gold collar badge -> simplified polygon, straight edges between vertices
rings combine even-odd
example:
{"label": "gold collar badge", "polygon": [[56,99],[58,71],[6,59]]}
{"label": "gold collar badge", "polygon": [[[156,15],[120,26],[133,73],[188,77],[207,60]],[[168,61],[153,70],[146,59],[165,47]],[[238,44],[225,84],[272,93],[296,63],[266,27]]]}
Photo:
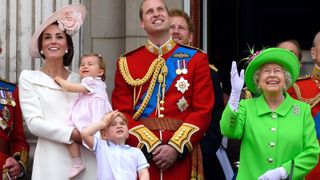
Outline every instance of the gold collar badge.
{"label": "gold collar badge", "polygon": [[149,40],[147,42],[145,46],[147,49],[149,51],[154,54],[158,55],[163,54],[165,54],[174,48],[175,44],[172,38],[171,37],[168,41],[159,47],[154,44]]}

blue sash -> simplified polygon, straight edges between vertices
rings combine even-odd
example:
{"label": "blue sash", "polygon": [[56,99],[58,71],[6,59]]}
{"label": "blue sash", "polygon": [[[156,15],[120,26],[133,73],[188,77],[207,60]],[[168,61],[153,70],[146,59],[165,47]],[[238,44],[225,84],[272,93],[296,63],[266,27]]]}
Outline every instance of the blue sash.
{"label": "blue sash", "polygon": [[[167,92],[167,91],[176,77],[177,76],[176,71],[176,61],[180,59],[180,60],[183,59],[187,61],[185,62],[189,62],[192,57],[194,56],[197,51],[198,50],[188,48],[183,46],[181,46],[175,50],[172,55],[168,58],[166,62],[166,66],[168,67],[168,74],[165,81],[166,85],[165,92]],[[149,117],[149,115],[153,112],[157,105],[157,96],[159,84],[157,80],[155,85],[154,90],[150,98],[149,102],[144,111],[141,115],[140,117],[143,118]],[[141,99],[140,99],[138,104],[135,108],[135,111],[137,111],[141,104],[143,99],[145,98],[146,92],[145,92]],[[179,54],[188,55],[188,57],[184,57],[182,58],[176,55],[178,55]]]}
{"label": "blue sash", "polygon": [[320,112],[318,112],[314,117],[315,128],[316,130],[317,138],[320,139]]}

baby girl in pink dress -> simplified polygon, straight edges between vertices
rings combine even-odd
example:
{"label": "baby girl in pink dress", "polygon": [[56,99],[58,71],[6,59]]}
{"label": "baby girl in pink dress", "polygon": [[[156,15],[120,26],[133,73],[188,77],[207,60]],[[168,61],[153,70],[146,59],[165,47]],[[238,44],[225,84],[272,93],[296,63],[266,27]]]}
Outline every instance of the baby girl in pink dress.
{"label": "baby girl in pink dress", "polygon": [[[105,77],[105,63],[101,55],[97,54],[87,54],[82,57],[79,72],[81,80],[81,84],[74,84],[67,81],[59,77],[55,77],[55,81],[66,91],[71,92],[80,93],[78,98],[73,105],[72,109],[66,123],[71,126],[75,127],[75,130],[73,132],[80,136],[80,132],[86,127],[94,122],[100,121],[104,115],[112,110],[106,91],[106,85],[104,81]],[[67,145],[68,150],[72,158],[72,167],[70,173],[69,178],[73,178],[86,168],[81,159],[80,147],[81,145],[75,142]]]}

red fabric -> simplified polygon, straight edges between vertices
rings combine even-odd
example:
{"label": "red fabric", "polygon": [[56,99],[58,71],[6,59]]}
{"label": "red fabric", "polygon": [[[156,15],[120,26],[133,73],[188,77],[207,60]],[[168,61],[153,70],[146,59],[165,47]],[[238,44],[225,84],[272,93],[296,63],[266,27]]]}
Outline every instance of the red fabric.
{"label": "red fabric", "polygon": [[[320,93],[320,90],[315,83],[311,78],[307,78],[307,79],[298,80],[296,83],[299,87],[301,95],[303,98],[308,99],[312,98],[316,96]],[[319,161],[315,168],[306,176],[306,180],[312,180],[319,179],[320,175],[320,159]],[[311,109],[312,115],[313,116],[315,116],[320,110],[320,102]],[[297,95],[292,87],[288,90],[288,92],[293,98],[298,99],[297,96]]]}
{"label": "red fabric", "polygon": [[[194,146],[203,136],[209,126],[211,116],[211,112],[214,102],[213,87],[211,82],[207,55],[199,51],[198,51],[188,63],[188,73],[185,75],[177,75],[168,91],[165,95],[165,110],[162,111],[165,117],[182,120],[186,123],[192,124],[198,127],[200,130],[193,134],[191,141]],[[125,113],[129,119],[129,129],[141,124],[139,122],[132,119],[133,112],[133,88],[125,82],[117,66],[115,77],[115,88],[112,95],[112,100],[113,108]],[[126,55],[128,65],[130,73],[133,79],[142,78],[146,73],[153,60],[157,58],[157,55],[151,53],[144,47],[142,47]],[[190,179],[191,171],[191,157],[190,154],[183,160],[177,161],[175,165],[163,173],[163,179]],[[183,94],[175,88],[176,81],[180,79],[180,76],[187,80],[190,85],[187,91]],[[167,144],[174,132],[164,130],[162,133],[162,140],[160,137],[159,131],[152,131],[162,142],[163,144]],[[189,106],[186,111],[181,112],[176,104],[183,95],[189,104]],[[159,179],[160,175],[160,171],[151,163],[150,169],[151,179]],[[128,140],[128,144],[132,146],[137,146],[138,139],[131,134]],[[162,57],[167,60],[180,45],[175,45],[177,46]],[[149,82],[142,86],[141,97],[147,89],[149,85]],[[156,117],[155,111],[149,117]],[[139,90],[137,87],[137,94]]]}

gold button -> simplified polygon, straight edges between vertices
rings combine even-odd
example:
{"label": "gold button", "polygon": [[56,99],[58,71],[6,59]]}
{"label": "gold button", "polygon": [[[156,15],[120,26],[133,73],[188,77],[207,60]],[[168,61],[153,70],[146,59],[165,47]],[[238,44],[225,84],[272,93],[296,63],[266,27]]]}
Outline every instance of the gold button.
{"label": "gold button", "polygon": [[160,107],[160,109],[162,112],[165,108],[164,107]]}
{"label": "gold button", "polygon": [[159,117],[162,118],[165,116],[162,114],[160,114]]}

